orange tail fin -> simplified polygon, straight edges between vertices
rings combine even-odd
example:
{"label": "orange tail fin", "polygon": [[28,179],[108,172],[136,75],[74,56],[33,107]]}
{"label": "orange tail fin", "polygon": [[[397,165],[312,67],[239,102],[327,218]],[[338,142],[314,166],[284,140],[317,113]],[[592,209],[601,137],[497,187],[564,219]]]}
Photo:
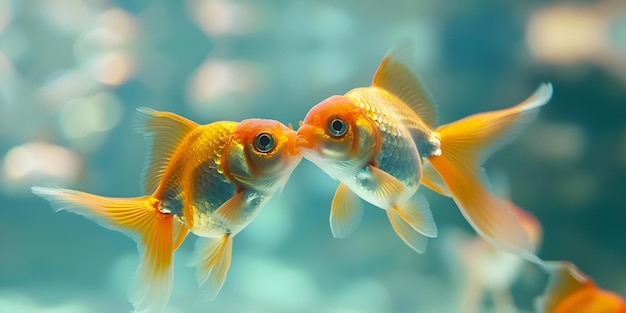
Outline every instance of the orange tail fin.
{"label": "orange tail fin", "polygon": [[136,274],[136,286],[131,295],[131,300],[135,308],[135,312],[154,312],[162,310],[166,305],[171,293],[172,283],[172,274],[173,252],[182,242],[188,231],[186,228],[176,225],[172,215],[164,214],[157,209],[158,201],[150,196],[134,198],[107,198],[72,190],[52,188],[33,187],[32,192],[36,195],[48,200],[57,211],[65,210],[85,216],[96,221],[106,227],[123,232],[136,241],[141,255],[141,261]]}
{"label": "orange tail fin", "polygon": [[478,233],[491,243],[503,250],[517,254],[523,254],[534,253],[534,249],[519,221],[503,204],[501,200],[492,194],[480,179],[480,165],[489,154],[497,149],[504,143],[511,140],[537,114],[538,108],[546,103],[550,99],[552,92],[551,84],[542,84],[532,96],[516,106],[502,110],[473,115],[453,123],[439,127],[436,131],[440,136],[441,144],[441,155],[430,157],[429,161],[441,177],[452,197],[459,207],[463,215]]}

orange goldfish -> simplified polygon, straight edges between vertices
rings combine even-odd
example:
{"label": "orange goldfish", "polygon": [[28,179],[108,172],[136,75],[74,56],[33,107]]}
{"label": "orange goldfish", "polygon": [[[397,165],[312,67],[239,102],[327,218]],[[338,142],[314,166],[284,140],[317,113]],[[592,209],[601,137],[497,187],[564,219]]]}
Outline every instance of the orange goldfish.
{"label": "orange goldfish", "polygon": [[591,278],[582,273],[574,264],[564,261],[551,261],[543,263],[543,267],[547,270],[551,277],[545,292],[535,303],[537,311],[543,313],[626,313],[626,301],[620,296],[612,292],[600,289]]}
{"label": "orange goldfish", "polygon": [[548,102],[552,94],[552,87],[549,83],[541,85],[531,97],[511,108],[473,115],[453,123],[437,127],[437,109],[417,78],[403,60],[409,49],[395,49],[384,58],[375,74],[371,87],[354,88],[343,96],[332,96],[310,109],[297,132],[296,145],[304,157],[340,182],[331,205],[330,224],[334,237],[345,237],[355,229],[361,219],[362,207],[358,197],[385,210],[394,230],[404,242],[419,253],[424,253],[428,237],[437,237],[437,228],[426,200],[422,196],[413,197],[421,182],[438,193],[452,196],[464,216],[477,232],[497,247],[513,253],[532,253],[534,249],[516,218],[484,185],[479,177],[480,166],[489,154],[514,137],[537,115],[539,108]]}
{"label": "orange goldfish", "polygon": [[133,198],[108,198],[72,190],[52,188],[32,187],[33,193],[48,200],[56,210],[67,210],[95,220],[102,225],[125,233],[136,241],[141,255],[141,262],[137,270],[138,285],[131,297],[136,312],[157,312],[164,308],[171,294],[173,253],[181,245],[189,231],[200,237],[197,245],[196,276],[207,297],[212,300],[221,289],[230,265],[233,237],[247,226],[271,197],[283,188],[292,172],[302,158],[295,148],[295,131],[276,121],[250,118],[239,123],[224,121],[203,125],[199,125],[173,113],[139,109],[137,130],[143,134],[150,148],[144,172],[143,187],[148,196]]}

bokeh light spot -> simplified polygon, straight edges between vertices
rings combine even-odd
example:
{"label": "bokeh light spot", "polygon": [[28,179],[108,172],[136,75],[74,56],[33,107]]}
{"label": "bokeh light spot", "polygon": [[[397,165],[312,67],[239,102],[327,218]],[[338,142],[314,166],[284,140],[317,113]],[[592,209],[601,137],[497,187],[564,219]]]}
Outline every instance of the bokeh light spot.
{"label": "bokeh light spot", "polygon": [[134,66],[132,58],[126,52],[112,52],[104,55],[96,61],[93,69],[95,79],[102,83],[115,86],[120,85],[128,80],[134,73]]}
{"label": "bokeh light spot", "polygon": [[5,157],[3,166],[6,180],[11,181],[19,181],[24,180],[31,176],[47,176],[69,180],[73,180],[77,179],[82,165],[81,158],[73,152],[65,148],[47,143],[43,142],[31,142],[20,146],[14,147],[8,151]]}
{"label": "bokeh light spot", "polygon": [[69,102],[62,108],[59,119],[59,125],[64,135],[68,138],[74,139],[84,137],[96,132],[104,132],[110,130],[118,124],[122,116],[122,106],[118,99],[112,94],[107,92],[102,92],[88,98],[84,97],[74,99]]}
{"label": "bokeh light spot", "polygon": [[240,35],[245,35],[250,33],[255,29],[257,22],[257,17],[254,11],[249,5],[242,3],[238,3],[221,0],[190,0],[189,7],[192,16],[200,28],[209,36]]}

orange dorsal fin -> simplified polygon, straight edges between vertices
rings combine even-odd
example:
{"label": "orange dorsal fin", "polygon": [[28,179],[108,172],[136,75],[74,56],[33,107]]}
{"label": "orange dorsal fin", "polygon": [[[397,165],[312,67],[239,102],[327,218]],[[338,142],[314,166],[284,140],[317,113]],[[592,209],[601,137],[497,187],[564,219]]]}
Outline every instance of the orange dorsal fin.
{"label": "orange dorsal fin", "polygon": [[410,107],[413,111],[417,113],[424,123],[431,129],[437,124],[438,115],[436,106],[421,82],[419,78],[410,68],[406,59],[411,56],[411,48],[409,43],[403,43],[390,51],[381,62],[374,76],[372,85],[383,89],[391,93],[397,97]]}
{"label": "orange dorsal fin", "polygon": [[148,145],[143,175],[142,183],[144,191],[149,194],[155,191],[159,183],[171,157],[182,142],[190,132],[199,125],[194,122],[173,113],[156,111],[148,108],[138,108],[135,120],[135,127],[136,131],[143,134]]}
{"label": "orange dorsal fin", "polygon": [[535,302],[537,312],[548,313],[554,313],[559,305],[568,297],[586,288],[594,288],[594,283],[586,276],[572,263],[564,261],[553,261],[549,262],[543,262],[542,266],[549,273],[550,279],[544,293]]}
{"label": "orange dorsal fin", "polygon": [[188,232],[186,228],[175,221],[173,215],[161,213],[158,209],[158,200],[149,196],[133,198],[108,198],[72,190],[52,188],[32,187],[33,193],[49,201],[55,210],[64,210],[85,216],[108,228],[123,232],[136,241],[140,256],[140,264],[136,272],[130,297],[136,312],[152,312],[161,311],[167,303],[172,289],[172,270],[174,250],[180,245]]}

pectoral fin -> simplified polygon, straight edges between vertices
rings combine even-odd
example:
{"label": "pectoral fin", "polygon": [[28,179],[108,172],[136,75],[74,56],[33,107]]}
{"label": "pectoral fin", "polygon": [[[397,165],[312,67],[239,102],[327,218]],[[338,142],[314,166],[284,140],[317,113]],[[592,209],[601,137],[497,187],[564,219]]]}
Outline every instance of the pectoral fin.
{"label": "pectoral fin", "polygon": [[348,236],[357,228],[361,221],[363,213],[363,207],[360,198],[344,184],[340,183],[335,194],[331,207],[330,223],[333,236],[337,238],[345,238]]}
{"label": "pectoral fin", "polygon": [[409,191],[405,185],[395,177],[388,173],[370,164],[369,169],[371,173],[371,177],[374,182],[374,191],[376,195],[379,199],[385,199],[388,201],[402,199],[400,198],[409,196]]}
{"label": "pectoral fin", "polygon": [[237,224],[241,223],[244,217],[242,213],[243,213],[244,201],[244,191],[240,191],[228,200],[221,205],[214,213],[214,215],[220,217],[224,220]]}

